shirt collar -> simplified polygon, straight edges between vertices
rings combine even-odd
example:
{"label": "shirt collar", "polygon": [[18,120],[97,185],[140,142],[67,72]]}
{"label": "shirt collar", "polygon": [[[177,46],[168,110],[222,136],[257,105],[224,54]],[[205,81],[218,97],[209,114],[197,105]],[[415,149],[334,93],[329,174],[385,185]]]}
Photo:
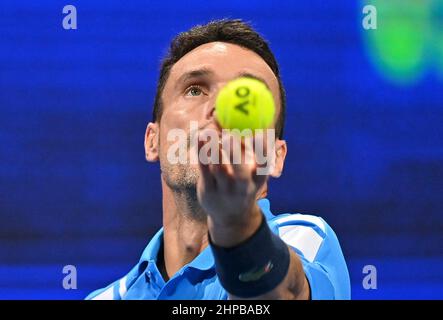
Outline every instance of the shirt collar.
{"label": "shirt collar", "polygon": [[[152,262],[156,263],[158,254],[163,241],[163,236],[164,230],[162,227],[154,236],[151,240],[148,245],[143,252],[139,262],[139,264],[146,262],[152,263]],[[191,267],[195,269],[208,270],[215,267],[215,264],[211,249],[208,245],[198,256],[187,265],[187,267]]]}
{"label": "shirt collar", "polygon": [[150,241],[149,243],[143,252],[141,257],[139,263],[145,262],[156,262],[157,260],[158,253],[162,243],[163,239],[163,231],[164,233],[163,226],[154,236]]}
{"label": "shirt collar", "polygon": [[257,202],[267,221],[272,219],[274,216],[271,211],[270,208],[270,201],[266,198],[261,198],[263,199],[259,199],[258,202]]}
{"label": "shirt collar", "polygon": [[204,270],[208,270],[214,268],[215,268],[215,263],[213,255],[210,246],[208,245],[197,257],[188,264],[188,266],[195,269]]}
{"label": "shirt collar", "polygon": [[[148,245],[143,252],[139,263],[145,262],[157,262],[157,256],[163,240],[163,234],[164,230],[162,227],[154,236],[151,240]],[[204,270],[208,270],[215,267],[215,263],[213,255],[209,244],[195,259],[190,262],[187,266],[195,269]],[[270,203],[268,199],[264,198],[258,200],[258,204],[266,219],[266,220],[271,220],[274,216],[270,210]]]}

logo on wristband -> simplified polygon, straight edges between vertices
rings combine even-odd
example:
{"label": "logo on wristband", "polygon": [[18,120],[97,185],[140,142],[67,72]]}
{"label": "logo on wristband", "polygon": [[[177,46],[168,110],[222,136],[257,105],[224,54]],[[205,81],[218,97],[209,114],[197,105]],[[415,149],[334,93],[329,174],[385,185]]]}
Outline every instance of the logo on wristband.
{"label": "logo on wristband", "polygon": [[268,273],[273,269],[273,265],[271,261],[270,261],[263,267],[257,267],[247,272],[243,273],[241,273],[238,277],[240,281],[245,282],[249,282],[256,281],[263,277],[264,275]]}

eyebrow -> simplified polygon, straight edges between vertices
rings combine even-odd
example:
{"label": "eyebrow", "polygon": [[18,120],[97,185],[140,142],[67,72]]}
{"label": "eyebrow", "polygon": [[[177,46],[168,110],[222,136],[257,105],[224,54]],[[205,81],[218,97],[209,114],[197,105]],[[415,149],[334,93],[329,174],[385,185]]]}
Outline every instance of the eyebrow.
{"label": "eyebrow", "polygon": [[250,78],[263,82],[267,88],[268,89],[270,90],[270,88],[266,81],[262,78],[253,74],[247,72],[243,72],[238,74],[239,77],[245,77]]}
{"label": "eyebrow", "polygon": [[[186,72],[180,76],[176,82],[176,86],[181,83],[184,83],[191,79],[206,77],[213,76],[215,72],[210,69],[206,68],[203,68],[199,69],[193,70]],[[246,77],[250,78],[255,79],[264,83],[267,88],[270,89],[270,88],[267,82],[262,78],[258,76],[248,72],[241,72],[237,74],[237,77]]]}
{"label": "eyebrow", "polygon": [[197,78],[208,77],[213,75],[215,73],[211,70],[206,68],[200,68],[202,69],[193,70],[186,72],[180,76],[176,82],[176,85],[183,83],[191,79]]}

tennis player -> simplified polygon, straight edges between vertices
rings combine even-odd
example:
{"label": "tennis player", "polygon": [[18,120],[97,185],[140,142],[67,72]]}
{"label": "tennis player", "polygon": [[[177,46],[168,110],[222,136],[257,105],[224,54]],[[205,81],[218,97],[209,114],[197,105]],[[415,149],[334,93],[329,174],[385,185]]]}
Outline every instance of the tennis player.
{"label": "tennis player", "polygon": [[[282,174],[287,148],[283,135],[285,115],[285,93],[276,60],[267,43],[251,26],[239,20],[224,19],[198,26],[179,34],[172,42],[168,53],[162,62],[153,111],[153,120],[147,126],[145,137],[146,159],[150,162],[160,161],[162,190],[163,226],[150,241],[137,264],[124,276],[108,286],[89,294],[88,299],[350,299],[350,283],[348,271],[339,242],[333,230],[322,218],[310,215],[284,213],[273,215],[267,195],[269,177],[277,178]],[[207,130],[220,130],[214,116],[215,97],[222,86],[240,76],[246,76],[262,80],[272,93],[276,101],[275,142],[271,151],[274,155],[272,169],[268,174],[258,175],[256,163],[212,163],[206,164],[170,163],[167,151],[173,143],[168,137],[168,131],[181,128],[191,136],[190,121],[198,121],[200,132]],[[189,146],[187,153],[193,152]]]}

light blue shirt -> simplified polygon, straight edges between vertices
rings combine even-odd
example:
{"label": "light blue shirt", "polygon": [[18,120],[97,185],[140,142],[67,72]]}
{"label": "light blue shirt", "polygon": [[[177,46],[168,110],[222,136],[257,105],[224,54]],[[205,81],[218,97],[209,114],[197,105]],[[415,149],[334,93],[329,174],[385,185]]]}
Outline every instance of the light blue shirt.
{"label": "light blue shirt", "polygon": [[[350,281],[348,271],[339,242],[333,230],[322,218],[310,215],[296,214],[281,214],[275,217],[270,210],[270,202],[266,199],[260,199],[258,203],[264,215],[271,230],[276,234],[300,256],[310,287],[312,299],[350,299]],[[223,300],[228,298],[227,292],[223,288],[219,281],[216,273],[213,255],[209,246],[204,250],[192,261],[180,269],[175,275],[165,282],[157,266],[157,257],[163,241],[163,227],[153,237],[144,251],[138,263],[128,274],[104,288],[93,292],[86,299],[116,300],[127,299],[202,299]]]}

